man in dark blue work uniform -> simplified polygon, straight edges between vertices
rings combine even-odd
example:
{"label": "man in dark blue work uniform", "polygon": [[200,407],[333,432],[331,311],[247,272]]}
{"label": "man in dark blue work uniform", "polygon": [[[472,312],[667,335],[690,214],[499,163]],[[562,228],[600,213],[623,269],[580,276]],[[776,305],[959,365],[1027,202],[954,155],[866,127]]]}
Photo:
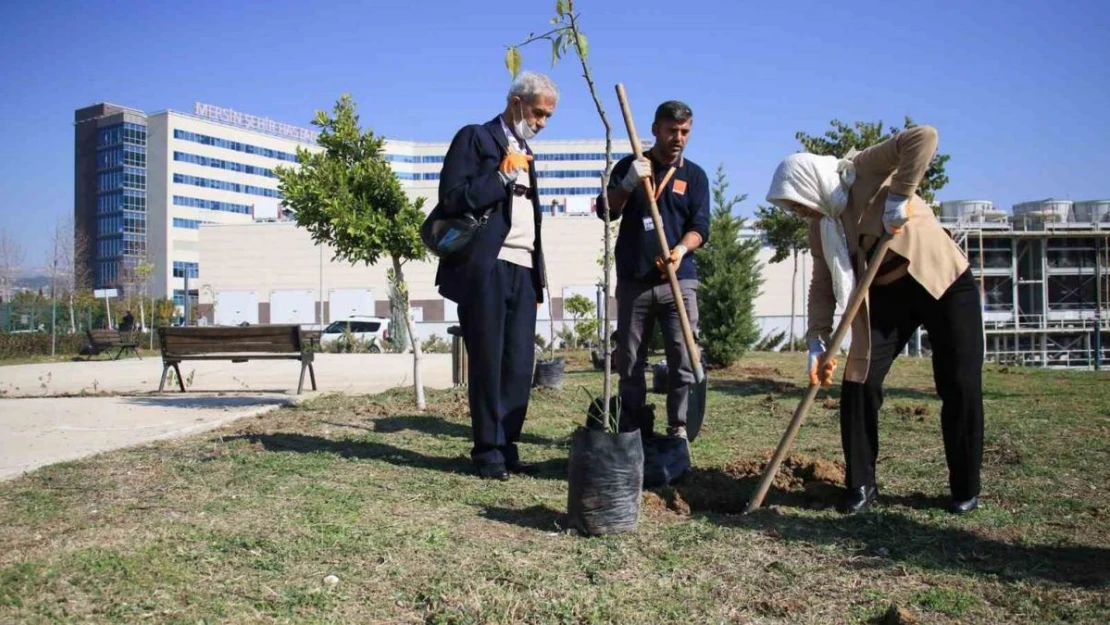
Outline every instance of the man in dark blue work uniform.
{"label": "man in dark blue work uniform", "polygon": [[[667,408],[667,435],[685,438],[688,398],[695,379],[684,341],[679,316],[663,263],[674,263],[691,328],[696,334],[698,311],[696,295],[698,280],[696,262],[691,254],[708,240],[710,215],[710,193],[708,177],[702,168],[683,156],[692,126],[692,110],[680,101],[666,101],[657,108],[652,126],[655,143],[651,149],[638,157],[631,155],[618,162],[614,167],[607,190],[611,219],[622,218],[615,250],[618,316],[617,339],[617,367],[620,378],[621,416],[622,430],[639,428],[650,433],[651,423],[647,422],[645,373],[647,348],[656,322],[661,322],[668,365]],[[670,254],[662,254],[641,178],[652,177]]]}

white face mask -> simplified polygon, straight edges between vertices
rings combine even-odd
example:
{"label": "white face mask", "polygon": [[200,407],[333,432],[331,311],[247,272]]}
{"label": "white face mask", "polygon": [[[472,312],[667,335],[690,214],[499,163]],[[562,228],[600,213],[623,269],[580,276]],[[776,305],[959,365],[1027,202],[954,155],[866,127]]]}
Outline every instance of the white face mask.
{"label": "white face mask", "polygon": [[523,104],[521,101],[520,106],[520,120],[514,122],[514,130],[519,137],[526,141],[527,141],[535,137],[538,131],[526,123],[523,108]]}

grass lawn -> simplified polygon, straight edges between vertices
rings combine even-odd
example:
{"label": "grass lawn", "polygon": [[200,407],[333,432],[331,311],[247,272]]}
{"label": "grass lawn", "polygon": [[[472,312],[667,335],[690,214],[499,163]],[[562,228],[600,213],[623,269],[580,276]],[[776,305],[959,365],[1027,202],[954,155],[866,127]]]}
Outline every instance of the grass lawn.
{"label": "grass lawn", "polygon": [[[901,359],[892,372],[880,433],[880,500],[870,513],[846,519],[830,509],[841,462],[835,392],[823,394],[796,442],[796,475],[784,475],[759,512],[736,515],[757,479],[760,458],[776,445],[800,395],[804,355],[756,354],[727,371],[712,371],[708,423],[693,446],[696,468],[677,489],[647,494],[636,533],[589,539],[565,532],[567,438],[584,417],[586,398],[579,386],[600,389],[600,376],[577,358],[564,391],[536,393],[521,452],[544,470],[538,477],[491,484],[471,476],[465,393],[431,392],[429,411],[416,415],[405,391],[370,397],[327,396],[196,436],[49,467],[0,486],[0,623],[748,623],[1109,623],[1110,615],[1110,374],[987,367],[983,507],[972,515],[954,518],[939,508],[948,489],[930,362]],[[904,610],[905,620],[882,618],[893,604]]]}

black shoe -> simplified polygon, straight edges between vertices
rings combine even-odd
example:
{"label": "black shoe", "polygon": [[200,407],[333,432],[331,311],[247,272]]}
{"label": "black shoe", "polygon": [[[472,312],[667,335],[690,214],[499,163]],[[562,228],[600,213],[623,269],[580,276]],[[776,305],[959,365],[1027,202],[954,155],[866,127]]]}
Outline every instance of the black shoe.
{"label": "black shoe", "polygon": [[506,468],[509,473],[533,476],[537,475],[539,472],[539,467],[533,464],[522,462],[518,462],[513,464],[507,464]]}
{"label": "black shoe", "polygon": [[978,508],[978,497],[976,496],[960,501],[954,499],[950,500],[947,510],[949,512],[957,515],[969,513]]}
{"label": "black shoe", "polygon": [[876,499],[878,495],[878,491],[877,486],[871,485],[848,490],[837,509],[843,514],[855,514],[866,510]]}
{"label": "black shoe", "polygon": [[491,480],[506,481],[511,478],[504,464],[500,463],[478,465],[478,474],[481,479],[486,480]]}

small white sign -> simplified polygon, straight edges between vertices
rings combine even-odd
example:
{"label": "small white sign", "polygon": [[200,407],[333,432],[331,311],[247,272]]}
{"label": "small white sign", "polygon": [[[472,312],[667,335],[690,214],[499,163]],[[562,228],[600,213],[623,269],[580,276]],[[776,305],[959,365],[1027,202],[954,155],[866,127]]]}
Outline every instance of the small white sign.
{"label": "small white sign", "polygon": [[112,298],[119,297],[118,289],[114,288],[109,289],[94,289],[94,297],[99,298]]}

